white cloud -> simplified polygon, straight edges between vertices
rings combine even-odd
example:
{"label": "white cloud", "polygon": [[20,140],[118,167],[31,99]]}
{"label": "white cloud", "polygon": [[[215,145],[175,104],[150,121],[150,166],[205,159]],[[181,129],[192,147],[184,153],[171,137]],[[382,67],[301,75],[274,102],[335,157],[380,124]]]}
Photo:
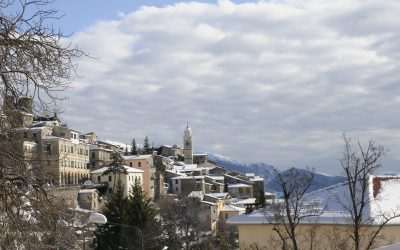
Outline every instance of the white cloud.
{"label": "white cloud", "polygon": [[[78,73],[83,76],[74,82],[64,116],[68,123],[83,131],[96,130],[102,138],[129,142],[133,136],[139,141],[148,133],[157,144],[181,144],[183,129],[187,120],[192,124],[196,149],[224,154],[238,160],[261,161],[281,166],[306,165],[315,167],[322,172],[339,173],[338,159],[342,148],[340,137],[343,129],[351,136],[376,139],[379,143],[389,145],[395,150],[400,149],[400,142],[387,135],[400,133],[398,100],[400,87],[399,83],[400,37],[398,16],[400,5],[396,0],[383,2],[354,0],[325,1],[315,0],[262,1],[255,3],[236,4],[227,0],[212,4],[194,2],[180,3],[162,8],[143,7],[132,13],[126,13],[117,20],[99,22],[71,38],[98,60],[82,58]],[[77,117],[91,117],[90,122],[85,122]],[[392,151],[390,158],[398,154]]]}

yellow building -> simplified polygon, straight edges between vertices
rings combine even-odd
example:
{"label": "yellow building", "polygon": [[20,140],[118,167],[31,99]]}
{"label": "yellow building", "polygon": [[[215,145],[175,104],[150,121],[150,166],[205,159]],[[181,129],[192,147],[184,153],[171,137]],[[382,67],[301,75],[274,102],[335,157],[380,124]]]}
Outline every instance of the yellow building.
{"label": "yellow building", "polygon": [[[302,200],[303,204],[309,204],[314,203],[316,207],[322,214],[317,213],[312,216],[301,219],[299,225],[295,228],[296,235],[296,239],[301,249],[346,249],[351,248],[352,223],[351,216],[346,208],[349,208],[350,196],[346,182],[305,194]],[[361,249],[365,248],[367,244],[367,240],[372,233],[376,232],[388,217],[393,217],[380,232],[376,241],[374,247],[400,242],[400,176],[370,176],[369,178],[367,191],[364,195],[365,205],[363,212],[362,222],[365,226],[362,232]],[[279,215],[280,211],[267,208],[254,211],[252,213],[240,215],[228,219],[227,223],[238,227],[239,235],[240,249],[282,249],[283,243],[276,229],[284,229],[281,220],[277,220],[277,215],[287,219],[284,211]],[[290,238],[287,238],[285,244],[291,246]],[[306,208],[302,211],[298,210],[305,214]],[[285,231],[283,236],[287,236]],[[360,197],[356,196],[357,201]]]}

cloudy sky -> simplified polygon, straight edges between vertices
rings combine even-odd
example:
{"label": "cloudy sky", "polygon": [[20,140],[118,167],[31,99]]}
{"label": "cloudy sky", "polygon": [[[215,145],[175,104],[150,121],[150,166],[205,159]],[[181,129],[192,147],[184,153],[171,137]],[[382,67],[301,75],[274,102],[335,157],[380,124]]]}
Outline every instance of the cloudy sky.
{"label": "cloudy sky", "polygon": [[358,139],[364,144],[371,138],[389,149],[385,157],[383,171],[400,172],[400,63],[400,1],[351,0],[221,1],[180,2],[176,1],[59,1],[55,4],[65,16],[60,26],[72,34],[71,41],[87,51],[94,58],[80,58],[78,73],[68,93],[70,99],[64,103],[63,119],[71,126],[84,132],[96,131],[100,138],[129,143],[133,137],[141,143],[145,135],[149,135],[155,144],[182,144],[183,130],[188,120],[193,130],[195,150],[216,153],[241,161],[267,163],[283,168],[292,167],[315,167],[317,171],[332,174],[340,174],[339,160],[343,147],[341,136],[344,130],[355,143]]}

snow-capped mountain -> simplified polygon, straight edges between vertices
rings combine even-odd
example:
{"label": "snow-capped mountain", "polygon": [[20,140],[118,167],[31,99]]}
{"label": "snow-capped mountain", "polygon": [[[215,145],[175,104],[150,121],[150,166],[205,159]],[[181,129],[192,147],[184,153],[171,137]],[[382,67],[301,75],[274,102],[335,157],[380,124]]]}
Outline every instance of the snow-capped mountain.
{"label": "snow-capped mountain", "polygon": [[[236,161],[224,156],[213,154],[208,153],[208,160],[214,163],[218,166],[222,167],[230,171],[234,171],[244,173],[254,173],[259,176],[264,177],[265,189],[269,192],[281,193],[281,191],[278,180],[277,175],[272,166],[264,163],[244,163]],[[330,186],[344,181],[344,177],[340,176],[330,176],[325,174],[315,173],[313,183],[309,189],[309,192],[314,191],[318,189]],[[310,170],[304,169],[295,169],[302,175],[307,175]],[[280,172],[284,177],[284,173],[289,170],[285,170]]]}

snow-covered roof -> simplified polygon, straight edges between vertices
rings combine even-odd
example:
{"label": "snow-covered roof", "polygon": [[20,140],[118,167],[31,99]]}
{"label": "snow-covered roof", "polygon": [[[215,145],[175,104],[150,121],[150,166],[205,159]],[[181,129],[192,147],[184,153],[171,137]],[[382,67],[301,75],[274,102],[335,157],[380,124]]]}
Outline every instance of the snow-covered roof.
{"label": "snow-covered roof", "polygon": [[[135,168],[124,165],[125,170],[129,173],[144,173],[144,171],[140,169]],[[108,169],[108,167],[104,167],[99,169],[98,169],[91,172],[91,174],[99,174],[99,173],[101,174]]]}
{"label": "snow-covered roof", "polygon": [[208,193],[204,195],[206,195],[214,198],[221,199],[225,199],[230,197],[229,193],[228,193],[222,192],[224,193]]}
{"label": "snow-covered roof", "polygon": [[226,205],[225,204],[221,210],[223,212],[238,212],[245,211],[246,209],[242,207],[237,207],[233,205],[227,204]]}
{"label": "snow-covered roof", "polygon": [[35,127],[25,128],[28,130],[37,131],[38,130],[42,130],[46,128],[47,127],[40,126],[42,127]]}
{"label": "snow-covered roof", "polygon": [[220,176],[206,175],[206,177],[211,179],[216,180],[223,181],[224,180],[224,176]]}
{"label": "snow-covered roof", "polygon": [[186,171],[195,171],[197,168],[197,164],[185,164],[181,165],[174,165],[174,169],[179,172]]}
{"label": "snow-covered roof", "polygon": [[170,178],[174,180],[177,179],[204,179],[204,176],[178,176],[176,177]]}
{"label": "snow-covered roof", "polygon": [[206,201],[202,201],[200,202],[208,205],[215,206],[218,204],[212,202]]}
{"label": "snow-covered roof", "polygon": [[96,189],[82,189],[77,193],[89,193],[98,192],[98,190]]}
{"label": "snow-covered roof", "polygon": [[144,160],[152,157],[152,155],[151,154],[148,154],[144,155],[134,155],[122,156],[124,160]]}
{"label": "snow-covered roof", "polygon": [[[239,215],[228,219],[227,223],[230,224],[258,224],[268,224],[273,222],[273,216],[269,216],[262,210],[256,210],[251,213]],[[341,213],[337,213],[327,212],[322,215],[317,217],[310,217],[306,220],[302,221],[302,224],[316,224],[314,223],[323,224],[347,224],[351,217]]]}
{"label": "snow-covered roof", "polygon": [[64,140],[69,141],[69,139],[64,138],[55,136],[47,135],[48,136],[44,136],[43,135],[42,140]]}
{"label": "snow-covered roof", "polygon": [[207,156],[207,154],[205,153],[195,153],[192,155],[197,156]]}
{"label": "snow-covered roof", "polygon": [[192,191],[188,196],[188,197],[193,198],[198,198],[202,199],[204,195],[202,191]]}
{"label": "snow-covered roof", "polygon": [[253,177],[255,178],[251,178],[248,180],[253,181],[263,181],[264,179],[265,178],[258,176]]}
{"label": "snow-covered roof", "polygon": [[231,203],[236,205],[240,205],[255,204],[256,202],[256,198],[248,198],[246,199],[235,199],[231,201]]}
{"label": "snow-covered roof", "polygon": [[238,183],[234,184],[228,184],[228,188],[246,188],[251,187],[253,186],[241,183]]}

